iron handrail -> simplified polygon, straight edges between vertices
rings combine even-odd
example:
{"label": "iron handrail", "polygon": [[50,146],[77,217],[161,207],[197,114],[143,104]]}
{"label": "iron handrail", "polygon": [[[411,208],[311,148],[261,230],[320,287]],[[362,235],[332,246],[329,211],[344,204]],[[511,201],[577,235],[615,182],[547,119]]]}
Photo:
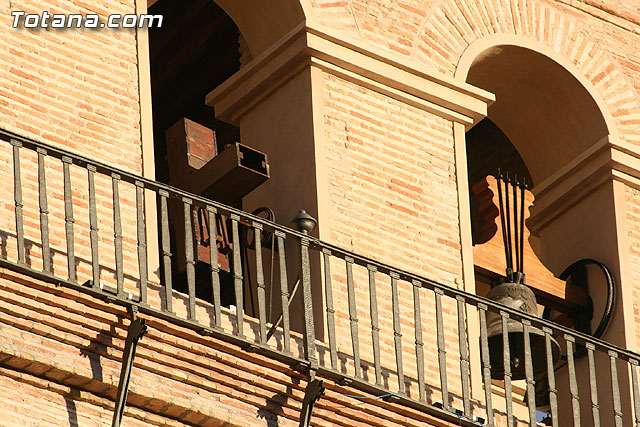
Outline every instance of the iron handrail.
{"label": "iron handrail", "polygon": [[[472,306],[484,311],[507,315],[511,319],[551,332],[555,336],[564,335],[569,340],[629,362],[634,367],[640,364],[640,354],[546,320],[507,307],[485,298],[347,250],[257,216],[223,204],[97,161],[42,142],[0,129],[0,139],[85,169],[94,168],[95,172],[108,176],[117,176],[119,180],[164,196],[207,209],[232,218],[236,228],[240,222],[257,230],[270,231],[281,240],[295,240],[300,243],[303,269],[307,269],[307,275],[303,279],[303,292],[308,291],[310,284],[308,250],[312,250],[321,256],[342,259],[349,268],[355,265],[383,274],[391,278],[392,284],[402,281],[423,289],[433,291],[438,301],[441,296],[448,297],[466,307]],[[365,391],[384,390],[390,389],[363,380],[357,369],[355,375],[349,375],[334,368],[318,364],[315,347],[315,338],[309,328],[313,329],[313,323],[305,325],[306,353],[303,357],[295,356],[288,351],[274,348],[264,338],[258,342],[245,337],[240,333],[230,333],[217,327],[206,326],[190,317],[186,319],[166,309],[153,307],[141,299],[136,300],[95,287],[88,287],[73,280],[57,276],[50,271],[40,271],[22,263],[0,258],[1,266],[53,283],[75,289],[97,298],[126,307],[136,306],[140,312],[195,330],[204,335],[211,335],[240,346],[306,370],[316,371],[332,378],[347,379],[355,386]],[[414,400],[404,393],[403,385],[399,383],[400,391],[395,398],[400,402],[426,411],[446,419],[457,419],[444,410],[425,403],[423,399]],[[394,333],[397,337],[400,333],[399,319],[396,319],[394,307]],[[312,302],[305,299],[304,306],[306,314],[312,313],[311,306]],[[352,293],[354,279],[347,274],[347,285]],[[402,361],[400,356],[397,372],[401,379]],[[402,343],[396,341],[396,353],[402,350]],[[189,298],[195,300],[195,291],[189,290]],[[397,301],[397,287],[393,295],[395,305]],[[466,405],[468,397],[463,395],[465,402],[465,415],[468,411]],[[335,345],[330,343],[329,350],[335,352]],[[241,322],[242,313],[237,313],[237,321]],[[356,345],[353,356],[359,358],[357,350]],[[445,375],[443,384],[445,391],[447,379]],[[266,323],[261,314],[260,323]],[[355,331],[359,327],[355,319]],[[288,334],[288,325],[283,330]],[[465,421],[469,426],[474,423]]]}

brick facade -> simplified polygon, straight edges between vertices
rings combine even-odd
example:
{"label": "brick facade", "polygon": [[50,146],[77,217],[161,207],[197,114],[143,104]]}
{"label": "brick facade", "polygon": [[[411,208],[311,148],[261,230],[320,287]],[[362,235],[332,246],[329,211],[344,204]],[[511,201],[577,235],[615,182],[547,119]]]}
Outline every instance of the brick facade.
{"label": "brick facade", "polygon": [[[326,167],[328,242],[459,289],[465,289],[462,215],[457,177],[466,166],[457,162],[453,120],[323,70],[321,75],[322,133],[319,151]],[[360,0],[336,1],[309,0],[308,19],[338,38],[342,36],[448,79],[454,78],[461,55],[476,41],[495,34],[517,35],[552,50],[587,81],[616,125],[612,131],[633,148],[640,143],[640,9],[638,2],[613,2],[422,0],[392,1]],[[0,69],[0,127],[141,175],[143,150],[152,148],[141,136],[141,111],[150,100],[140,96],[138,36],[131,30],[46,30],[10,29],[12,10],[109,14],[137,12],[143,2],[115,1],[95,5],[74,1],[5,2],[0,8]],[[7,269],[0,270],[0,393],[5,410],[0,411],[0,425],[109,425],[128,321],[124,310],[75,291],[49,284]],[[149,331],[138,347],[123,425],[198,425],[209,426],[298,425],[307,378],[283,363],[161,320],[149,318]],[[362,393],[347,384],[325,379],[326,392],[313,411],[312,426],[454,425],[419,411],[381,399],[364,402],[344,395]],[[21,154],[28,267],[42,269],[42,257],[37,155],[23,150]],[[51,215],[49,224],[54,274],[67,272],[62,162],[46,157],[45,166]],[[111,287],[116,283],[112,178],[96,177],[101,282]],[[71,169],[76,230],[76,266],[79,284],[91,279],[88,174],[74,165]],[[124,290],[137,296],[136,188],[129,183],[119,183],[123,232]],[[640,192],[630,184],[625,190],[626,222],[631,278],[633,301],[634,333],[640,340],[640,263],[639,250]],[[387,388],[397,388],[391,296],[387,275],[376,274],[383,365]],[[332,265],[341,372],[352,372],[353,364],[344,263]],[[429,404],[441,402],[433,293],[426,294],[421,301]],[[455,300],[444,303],[446,363],[451,382],[451,406],[461,408],[459,336]],[[367,270],[357,267],[354,272],[364,375],[374,375]],[[6,213],[15,210],[11,145],[0,146],[0,191]],[[404,281],[399,293],[403,346],[410,350],[415,344],[412,287]],[[0,216],[0,250],[4,259],[17,260],[13,214]],[[408,396],[415,399],[418,391],[415,354],[404,352]],[[151,277],[149,304],[161,305],[163,287]],[[473,408],[481,408],[483,397],[477,371],[474,377]],[[242,65],[256,57],[242,38]],[[295,357],[302,357],[303,339],[294,331]],[[258,323],[249,319],[247,336],[258,340]],[[224,308],[223,326],[232,330],[234,313]],[[210,306],[199,301],[196,311],[201,319],[209,316]],[[186,316],[184,297],[176,297],[176,314]],[[320,344],[321,356],[326,363],[327,349]],[[476,323],[467,312],[466,324]]]}

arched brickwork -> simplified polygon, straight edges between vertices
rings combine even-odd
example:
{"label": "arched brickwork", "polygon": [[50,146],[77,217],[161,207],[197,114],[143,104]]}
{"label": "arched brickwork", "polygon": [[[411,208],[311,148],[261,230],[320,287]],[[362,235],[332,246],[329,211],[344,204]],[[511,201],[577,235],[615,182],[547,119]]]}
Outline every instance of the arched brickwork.
{"label": "arched brickwork", "polygon": [[464,2],[456,0],[450,0],[441,3],[430,12],[416,38],[412,55],[413,60],[431,66],[443,73],[463,78],[456,70],[464,53],[477,41],[489,36],[511,35],[538,45],[548,52],[565,60],[561,64],[583,83],[596,100],[601,99],[615,122],[615,126],[609,132],[629,141],[640,145],[640,103],[634,90],[609,53],[600,47],[597,41],[589,37],[587,24],[570,9],[561,10],[535,0],[516,0],[509,2],[494,0],[486,2]]}
{"label": "arched brickwork", "polygon": [[[462,54],[474,43],[488,36],[505,35],[520,37],[540,46],[562,58],[564,62],[556,60],[578,78],[595,98],[603,99],[616,125],[610,129],[612,135],[640,145],[640,96],[629,80],[612,49],[632,49],[624,40],[624,30],[593,16],[583,13],[579,9],[560,3],[547,3],[537,0],[447,0],[441,1],[423,0],[369,1],[357,0],[308,0],[313,13],[312,18],[307,13],[307,20],[340,34],[361,40],[365,46],[369,45],[407,58],[448,75],[455,75]],[[606,44],[592,36],[594,24],[612,28]]]}

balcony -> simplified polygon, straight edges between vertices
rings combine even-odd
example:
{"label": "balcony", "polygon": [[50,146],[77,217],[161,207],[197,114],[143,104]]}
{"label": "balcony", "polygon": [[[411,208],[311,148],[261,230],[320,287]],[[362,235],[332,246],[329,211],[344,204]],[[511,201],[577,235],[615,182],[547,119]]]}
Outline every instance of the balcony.
{"label": "balcony", "polygon": [[[637,369],[640,355],[542,319],[500,305],[486,299],[345,250],[271,221],[18,135],[0,131],[0,158],[5,164],[5,206],[16,206],[0,220],[1,250],[0,266],[55,286],[62,286],[124,308],[144,318],[159,319],[229,343],[229,349],[258,353],[286,365],[312,379],[327,379],[350,388],[361,397],[377,397],[430,414],[455,425],[516,425],[516,418],[535,426],[542,395],[553,425],[617,425],[634,422],[640,426],[640,394]],[[506,331],[507,318],[523,324],[526,380],[512,381],[508,340],[503,342],[501,361],[490,360],[487,320],[498,317]],[[560,342],[566,358],[554,366],[548,362],[546,376],[534,378],[530,334],[534,327],[544,333],[546,361],[552,361],[552,338]],[[492,380],[491,365],[505,361],[504,378]],[[227,246],[223,255],[213,247],[218,240]],[[536,384],[546,381],[549,386],[536,393]],[[172,212],[182,213],[180,222]]]}

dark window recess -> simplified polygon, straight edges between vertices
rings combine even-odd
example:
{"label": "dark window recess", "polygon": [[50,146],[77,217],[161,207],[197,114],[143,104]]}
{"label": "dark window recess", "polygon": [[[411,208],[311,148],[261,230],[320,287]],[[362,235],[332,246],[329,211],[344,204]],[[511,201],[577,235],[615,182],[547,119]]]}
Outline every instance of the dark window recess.
{"label": "dark window recess", "polygon": [[483,216],[479,211],[479,203],[472,188],[487,176],[496,174],[499,169],[517,174],[517,176],[525,179],[530,185],[532,181],[529,171],[519,153],[509,139],[496,124],[486,117],[466,133],[466,143],[468,174],[468,179],[470,194],[471,213],[473,244],[480,244],[489,240],[494,235],[486,233]]}
{"label": "dark window recess", "polygon": [[236,72],[240,68],[239,33],[238,28],[226,13],[211,0],[191,0],[187,8],[183,3],[171,0],[160,0],[151,6],[149,14],[163,14],[164,20],[162,28],[149,28],[149,36],[156,175],[156,179],[165,183],[169,182],[169,160],[165,132],[184,116],[216,132],[217,151],[226,145],[239,141],[239,128],[215,119],[214,109],[204,104],[206,95]]}
{"label": "dark window recess", "polygon": [[[239,143],[240,133],[237,127],[215,119],[215,109],[204,104],[206,95],[240,69],[239,29],[226,13],[211,0],[192,0],[186,9],[183,3],[172,0],[159,0],[150,8],[149,13],[164,15],[163,28],[149,28],[153,121],[156,174],[157,180],[240,209],[243,197],[270,177],[266,155]],[[187,293],[187,269],[185,239],[193,239],[197,298],[212,300],[211,268],[211,249],[215,248],[220,273],[221,299],[224,306],[235,304],[233,276],[234,266],[233,248],[235,244],[241,251],[240,268],[246,294],[256,293],[251,282],[249,258],[253,256],[253,234],[249,224],[238,223],[239,241],[233,242],[231,219],[219,215],[215,216],[216,239],[212,242],[209,235],[210,220],[209,212],[195,205],[191,207],[192,237],[185,233],[185,210],[180,200],[170,199],[168,204],[171,251],[171,273],[174,290]],[[247,307],[250,315],[253,307]]]}

